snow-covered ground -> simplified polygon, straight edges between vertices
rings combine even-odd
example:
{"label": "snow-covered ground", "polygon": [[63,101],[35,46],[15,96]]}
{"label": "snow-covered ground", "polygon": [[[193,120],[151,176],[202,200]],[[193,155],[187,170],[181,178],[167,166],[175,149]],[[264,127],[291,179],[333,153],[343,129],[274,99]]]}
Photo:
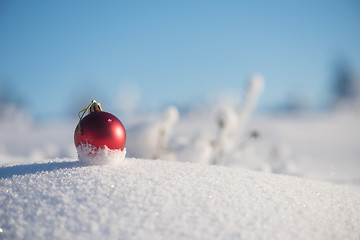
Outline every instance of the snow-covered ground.
{"label": "snow-covered ground", "polygon": [[[0,239],[360,239],[360,114],[355,111],[336,111],[324,113],[310,113],[259,115],[250,120],[252,105],[240,108],[230,104],[220,104],[213,107],[196,108],[186,113],[179,113],[176,108],[170,107],[160,114],[140,115],[124,118],[115,113],[123,122],[127,131],[127,158],[112,165],[85,165],[79,162],[73,140],[73,132],[77,123],[75,118],[69,121],[43,124],[36,123],[23,111],[7,106],[3,109],[0,122]],[[262,87],[252,86],[256,91]]]}
{"label": "snow-covered ground", "polygon": [[233,168],[186,163],[128,158],[117,165],[91,166],[83,166],[74,159],[51,159],[38,164],[31,163],[0,168],[1,202],[0,215],[1,239],[358,239],[360,235],[360,190],[358,186],[339,185],[290,176],[252,171],[240,168]]}

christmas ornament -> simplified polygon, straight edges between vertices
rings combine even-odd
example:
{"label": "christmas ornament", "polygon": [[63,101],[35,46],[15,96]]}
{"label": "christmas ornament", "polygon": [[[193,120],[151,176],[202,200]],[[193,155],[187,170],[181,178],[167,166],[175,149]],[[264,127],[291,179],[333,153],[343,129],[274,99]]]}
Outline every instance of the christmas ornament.
{"label": "christmas ornament", "polygon": [[[79,153],[79,148],[82,147],[82,155],[85,149],[91,149],[88,151],[88,155],[93,155],[100,151],[104,149],[117,150],[123,151],[125,147],[126,139],[126,132],[124,127],[120,120],[112,114],[102,111],[101,104],[93,100],[88,107],[79,112],[79,122],[75,130],[74,135],[74,141]],[[84,117],[84,116],[87,111],[89,111],[88,115]]]}

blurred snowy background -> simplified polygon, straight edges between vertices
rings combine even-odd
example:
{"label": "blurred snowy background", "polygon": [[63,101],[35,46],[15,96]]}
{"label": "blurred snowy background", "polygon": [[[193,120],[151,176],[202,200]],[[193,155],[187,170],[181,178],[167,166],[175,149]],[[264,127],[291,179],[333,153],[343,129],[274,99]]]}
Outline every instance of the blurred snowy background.
{"label": "blurred snowy background", "polygon": [[50,158],[77,158],[73,140],[73,132],[78,121],[77,113],[95,99],[103,105],[104,110],[115,114],[123,123],[128,133],[127,151],[129,157],[195,162],[206,164],[222,165],[343,182],[360,183],[360,177],[360,83],[360,5],[358,1],[300,1],[296,3],[283,1],[237,2],[192,1],[175,3],[163,1],[108,2],[104,3],[89,1],[34,2],[32,1],[0,1],[0,160],[2,166],[45,161]]}

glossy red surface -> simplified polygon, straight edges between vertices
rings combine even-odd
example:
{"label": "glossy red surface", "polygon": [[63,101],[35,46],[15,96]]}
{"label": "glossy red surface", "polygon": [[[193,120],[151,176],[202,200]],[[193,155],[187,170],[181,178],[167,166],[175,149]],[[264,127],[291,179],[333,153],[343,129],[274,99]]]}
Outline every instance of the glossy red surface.
{"label": "glossy red surface", "polygon": [[118,149],[123,150],[125,146],[126,140],[126,132],[124,127],[120,120],[112,114],[105,112],[91,112],[81,120],[80,124],[81,134],[78,130],[78,124],[76,127],[74,134],[74,141],[76,146],[80,145],[80,143],[87,143],[91,144],[97,148],[101,147],[102,148],[106,146],[111,149]]}

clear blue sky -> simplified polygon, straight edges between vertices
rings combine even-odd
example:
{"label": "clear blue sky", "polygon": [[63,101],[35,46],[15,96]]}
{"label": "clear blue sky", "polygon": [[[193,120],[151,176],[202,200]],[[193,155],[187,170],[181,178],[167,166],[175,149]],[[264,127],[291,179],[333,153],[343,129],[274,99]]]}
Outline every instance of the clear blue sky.
{"label": "clear blue sky", "polygon": [[247,78],[254,72],[262,73],[266,80],[266,89],[260,103],[263,108],[279,105],[291,96],[303,96],[315,104],[323,104],[327,99],[335,60],[340,57],[347,60],[355,72],[360,73],[360,2],[355,0],[333,1],[159,1],[22,1],[0,0],[0,81],[12,86],[16,95],[27,101],[29,110],[38,118],[59,117],[76,111],[83,102],[95,99],[107,105],[116,105],[118,92],[136,85],[141,93],[141,104],[145,107],[163,106],[171,103],[181,105],[204,99],[210,94],[229,90],[241,93]]}

